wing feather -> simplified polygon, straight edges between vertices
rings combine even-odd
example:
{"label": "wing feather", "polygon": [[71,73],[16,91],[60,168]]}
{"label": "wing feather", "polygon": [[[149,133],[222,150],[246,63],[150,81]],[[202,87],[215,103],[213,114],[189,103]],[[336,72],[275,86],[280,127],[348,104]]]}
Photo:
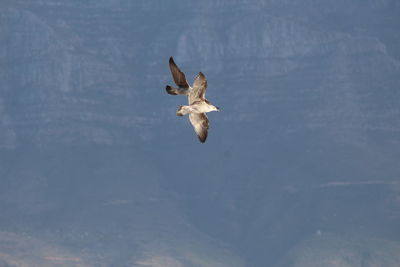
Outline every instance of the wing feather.
{"label": "wing feather", "polygon": [[173,95],[186,95],[186,97],[189,93],[189,90],[182,88],[177,88],[167,85],[166,88],[167,93]]}
{"label": "wing feather", "polygon": [[193,126],[196,133],[201,143],[203,143],[205,142],[207,138],[209,125],[209,121],[207,115],[204,113],[190,113],[189,116],[190,121]]}
{"label": "wing feather", "polygon": [[193,104],[196,101],[201,100],[205,100],[205,94],[207,86],[207,81],[205,75],[201,72],[199,72],[199,73],[195,78],[193,85],[193,87],[189,94],[189,104]]}
{"label": "wing feather", "polygon": [[172,56],[169,60],[169,65],[173,79],[176,84],[179,88],[189,89],[189,85],[187,82],[185,75],[178,67],[175,63]]}

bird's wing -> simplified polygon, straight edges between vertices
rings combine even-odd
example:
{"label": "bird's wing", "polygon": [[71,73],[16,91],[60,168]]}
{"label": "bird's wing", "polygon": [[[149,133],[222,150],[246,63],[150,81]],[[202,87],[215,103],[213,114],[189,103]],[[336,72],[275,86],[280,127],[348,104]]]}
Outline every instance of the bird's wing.
{"label": "bird's wing", "polygon": [[205,113],[190,113],[189,116],[190,121],[193,126],[196,133],[201,143],[204,143],[206,140],[208,133],[209,123],[208,118]]}
{"label": "bird's wing", "polygon": [[187,95],[185,96],[189,95],[189,90],[184,88],[177,88],[167,85],[166,88],[167,93],[173,95]]}
{"label": "bird's wing", "polygon": [[175,63],[172,56],[171,58],[170,56],[169,63],[169,64],[173,79],[176,84],[179,88],[189,89],[189,85],[187,82],[185,75],[178,67]]}
{"label": "bird's wing", "polygon": [[191,104],[199,100],[205,100],[205,94],[207,86],[207,81],[204,74],[201,72],[199,72],[199,73],[195,78],[191,92],[189,94],[189,104]]}

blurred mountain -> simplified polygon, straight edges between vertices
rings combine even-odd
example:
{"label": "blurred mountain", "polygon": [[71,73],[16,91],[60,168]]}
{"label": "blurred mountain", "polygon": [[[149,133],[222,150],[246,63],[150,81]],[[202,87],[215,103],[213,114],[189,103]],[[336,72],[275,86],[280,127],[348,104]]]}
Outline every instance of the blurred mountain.
{"label": "blurred mountain", "polygon": [[326,266],[383,266],[394,267],[398,265],[400,252],[400,248],[399,244],[390,241],[377,239],[371,239],[354,236],[339,236],[323,233],[318,233],[313,237],[302,242],[290,251],[285,259],[277,266],[303,266],[307,267]]}
{"label": "blurred mountain", "polygon": [[[16,235],[38,240],[35,246],[49,246],[63,251],[58,257],[83,259],[78,263],[93,266],[271,266],[301,257],[290,253],[320,232],[334,236],[324,242],[344,244],[346,235],[361,236],[366,240],[381,240],[397,246],[400,241],[400,78],[400,4],[396,0],[307,1],[271,0],[198,1],[48,0],[4,0],[0,4],[0,217],[1,241]],[[204,72],[208,80],[207,97],[223,111],[209,115],[211,124],[207,144],[200,145],[187,119],[175,117],[175,109],[187,101],[184,97],[166,95],[164,87],[172,82],[167,61],[172,55],[191,83],[198,71]],[[25,267],[14,260],[23,256],[11,256],[0,246],[0,263]],[[321,251],[317,245],[309,248],[315,254],[335,254],[334,248]],[[372,257],[371,264],[379,264],[380,257]],[[358,261],[349,261],[350,266],[360,266]]]}

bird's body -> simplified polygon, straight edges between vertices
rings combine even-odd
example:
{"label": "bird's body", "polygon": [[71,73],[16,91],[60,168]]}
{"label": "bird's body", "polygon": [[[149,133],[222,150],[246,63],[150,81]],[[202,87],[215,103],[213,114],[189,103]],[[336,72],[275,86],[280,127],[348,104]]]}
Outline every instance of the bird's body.
{"label": "bird's body", "polygon": [[180,107],[177,111],[177,115],[180,116],[186,115],[188,113],[205,113],[213,111],[217,110],[216,109],[216,107],[211,104],[207,103],[209,101],[197,101],[192,104],[187,106],[180,106]]}
{"label": "bird's body", "polygon": [[189,105],[181,106],[178,109],[176,113],[179,116],[183,116],[189,113],[189,119],[201,143],[204,143],[207,137],[209,121],[205,113],[213,111],[219,111],[219,108],[211,104],[205,97],[205,93],[207,86],[207,81],[203,73],[201,71],[196,77],[191,87],[187,82],[185,75],[176,65],[172,57],[169,59],[169,64],[172,76],[178,88],[175,88],[168,85],[166,87],[167,94],[176,95],[183,95],[188,96]]}

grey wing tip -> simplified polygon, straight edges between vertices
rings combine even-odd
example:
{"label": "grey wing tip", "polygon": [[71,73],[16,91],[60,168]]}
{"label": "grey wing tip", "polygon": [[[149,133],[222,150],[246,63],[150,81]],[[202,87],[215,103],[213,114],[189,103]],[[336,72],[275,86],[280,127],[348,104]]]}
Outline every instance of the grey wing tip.
{"label": "grey wing tip", "polygon": [[207,132],[203,133],[199,135],[198,134],[198,138],[201,143],[205,143],[205,142],[207,138]]}
{"label": "grey wing tip", "polygon": [[205,75],[201,72],[199,72],[198,75],[200,77],[204,79],[205,79]]}
{"label": "grey wing tip", "polygon": [[206,137],[202,138],[203,137],[199,137],[199,141],[202,143],[205,143],[206,139]]}
{"label": "grey wing tip", "polygon": [[177,95],[177,94],[173,88],[171,86],[167,85],[166,88],[167,93],[173,95]]}
{"label": "grey wing tip", "polygon": [[202,72],[199,72],[196,78],[197,78],[201,79],[199,80],[205,83],[205,86],[207,86],[207,80],[205,76]]}

